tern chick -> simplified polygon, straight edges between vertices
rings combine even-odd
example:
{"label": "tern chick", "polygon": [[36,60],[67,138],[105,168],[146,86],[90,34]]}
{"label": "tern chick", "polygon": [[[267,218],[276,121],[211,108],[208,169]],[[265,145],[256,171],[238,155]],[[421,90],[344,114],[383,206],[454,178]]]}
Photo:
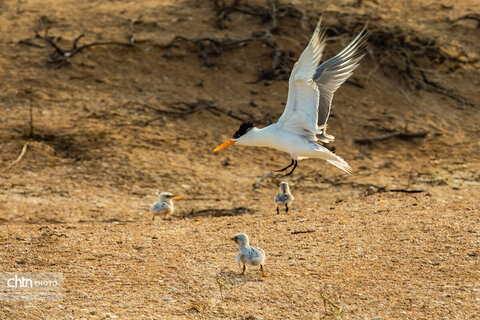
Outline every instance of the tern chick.
{"label": "tern chick", "polygon": [[286,210],[287,214],[289,209],[288,206],[294,199],[294,198],[290,191],[289,186],[287,182],[281,182],[279,186],[279,193],[275,196],[274,203],[276,204],[277,208],[277,214],[279,214],[279,207],[283,205],[285,205]]}
{"label": "tern chick", "polygon": [[153,214],[152,221],[154,220],[156,215],[162,215],[164,219],[168,218],[173,212],[174,210],[173,201],[171,200],[180,200],[184,198],[182,196],[174,195],[170,193],[164,192],[165,193],[161,193],[158,197],[158,202],[155,203],[151,206],[150,211]]}
{"label": "tern chick", "polygon": [[245,274],[247,264],[250,265],[256,266],[260,265],[260,269],[264,278],[265,276],[264,272],[265,258],[266,256],[264,250],[259,248],[255,248],[250,246],[248,236],[245,234],[241,233],[236,235],[231,239],[236,242],[238,246],[240,251],[236,258],[236,263],[241,272],[242,275]]}

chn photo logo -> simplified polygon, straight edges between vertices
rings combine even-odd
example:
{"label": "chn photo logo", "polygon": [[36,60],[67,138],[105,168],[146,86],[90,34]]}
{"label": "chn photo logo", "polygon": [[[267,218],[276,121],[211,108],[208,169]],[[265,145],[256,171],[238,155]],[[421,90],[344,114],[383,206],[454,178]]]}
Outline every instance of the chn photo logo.
{"label": "chn photo logo", "polygon": [[63,277],[61,273],[43,272],[10,273],[8,271],[4,273],[0,273],[0,300],[31,300],[35,299],[50,300],[59,300],[63,299]]}

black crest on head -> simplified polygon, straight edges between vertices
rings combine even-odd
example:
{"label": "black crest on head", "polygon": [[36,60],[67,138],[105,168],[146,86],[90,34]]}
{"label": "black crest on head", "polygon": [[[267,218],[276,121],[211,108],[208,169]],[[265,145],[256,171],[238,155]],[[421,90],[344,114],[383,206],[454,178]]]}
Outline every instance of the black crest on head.
{"label": "black crest on head", "polygon": [[253,123],[251,122],[245,122],[241,124],[239,129],[234,133],[233,137],[234,139],[238,139],[239,138],[245,134],[251,129],[253,128]]}

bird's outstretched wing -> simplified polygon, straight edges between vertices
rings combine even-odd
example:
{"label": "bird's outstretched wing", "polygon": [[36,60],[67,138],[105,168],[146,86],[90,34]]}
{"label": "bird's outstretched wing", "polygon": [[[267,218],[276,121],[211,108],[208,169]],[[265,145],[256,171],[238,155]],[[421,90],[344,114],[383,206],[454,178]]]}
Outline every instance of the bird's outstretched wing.
{"label": "bird's outstretched wing", "polygon": [[357,67],[364,54],[362,48],[366,41],[367,33],[364,28],[343,50],[333,57],[321,64],[316,70],[313,76],[313,79],[317,86],[319,91],[318,116],[317,122],[320,133],[318,137],[323,142],[328,142],[334,139],[333,136],[326,134],[327,125],[327,121],[330,114],[333,95],[338,88],[353,74],[353,70]]}
{"label": "bird's outstretched wing", "polygon": [[359,48],[365,43],[366,37],[365,29],[343,49],[340,53],[318,66],[325,47],[325,33],[321,31],[320,20],[308,45],[303,52],[294,67],[289,79],[289,89],[286,107],[278,122],[285,129],[296,133],[317,135],[322,142],[329,142],[335,138],[326,134],[326,124],[330,113],[332,97],[340,85],[344,83],[358,65],[359,60],[364,56],[359,53]]}
{"label": "bird's outstretched wing", "polygon": [[287,102],[285,109],[278,121],[278,124],[283,126],[284,128],[293,132],[304,134],[306,130],[316,135],[317,131],[317,118],[319,95],[317,84],[312,80],[317,67],[322,57],[325,46],[325,33],[321,31],[321,18],[308,45],[302,53],[294,66],[289,79],[289,88]]}

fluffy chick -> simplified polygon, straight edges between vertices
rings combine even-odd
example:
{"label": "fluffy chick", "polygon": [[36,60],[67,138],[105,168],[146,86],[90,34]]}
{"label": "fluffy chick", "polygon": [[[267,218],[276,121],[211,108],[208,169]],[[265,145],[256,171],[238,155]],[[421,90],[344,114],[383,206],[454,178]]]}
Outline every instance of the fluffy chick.
{"label": "fluffy chick", "polygon": [[165,192],[161,193],[158,197],[158,202],[155,203],[151,206],[150,211],[153,214],[152,221],[154,220],[156,215],[162,215],[164,219],[168,218],[173,212],[174,210],[173,201],[171,200],[180,200],[184,197]]}
{"label": "fluffy chick", "polygon": [[265,277],[264,268],[266,255],[263,249],[251,247],[249,244],[249,239],[247,235],[242,233],[238,233],[231,239],[236,242],[238,246],[240,251],[236,258],[236,263],[241,272],[242,276],[246,271],[246,264],[256,266],[260,265],[260,269],[263,277]]}
{"label": "fluffy chick", "polygon": [[284,205],[287,213],[289,209],[288,206],[294,199],[294,198],[290,191],[289,186],[287,182],[281,182],[279,186],[279,192],[275,197],[274,202],[276,206],[277,214],[279,214],[279,207]]}

